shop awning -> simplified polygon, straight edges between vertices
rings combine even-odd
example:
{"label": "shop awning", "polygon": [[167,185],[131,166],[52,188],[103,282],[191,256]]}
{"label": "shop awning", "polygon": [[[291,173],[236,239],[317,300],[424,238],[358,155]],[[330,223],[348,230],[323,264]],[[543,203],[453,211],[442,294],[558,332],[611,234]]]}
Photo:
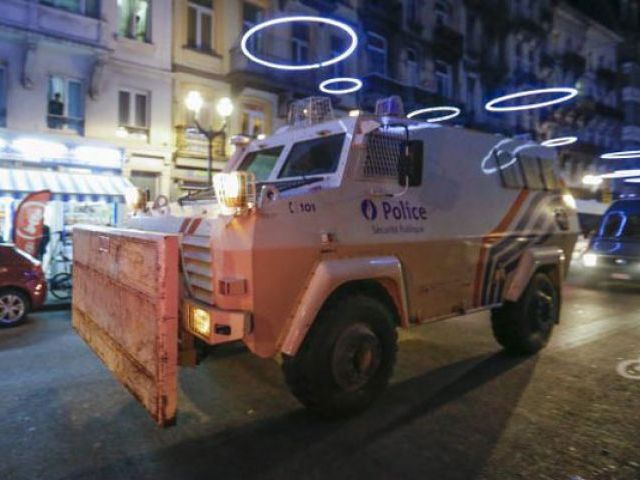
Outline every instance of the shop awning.
{"label": "shop awning", "polygon": [[14,198],[21,198],[29,192],[48,189],[52,192],[54,200],[71,201],[95,201],[124,202],[124,197],[126,190],[133,187],[130,181],[124,177],[111,175],[77,174],[40,170],[16,170],[0,168],[0,196],[10,196]]}

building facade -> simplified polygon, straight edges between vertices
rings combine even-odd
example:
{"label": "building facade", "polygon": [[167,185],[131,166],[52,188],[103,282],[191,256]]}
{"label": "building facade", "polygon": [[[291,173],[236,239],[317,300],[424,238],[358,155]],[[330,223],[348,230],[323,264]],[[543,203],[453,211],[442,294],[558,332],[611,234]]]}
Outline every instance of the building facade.
{"label": "building facade", "polygon": [[[365,84],[360,92],[332,97],[335,109],[342,114],[354,109],[372,110],[377,99],[399,94],[407,110],[451,104],[463,111],[451,124],[540,140],[567,135],[579,136],[579,144],[561,150],[561,165],[572,187],[585,196],[595,193],[580,184],[583,175],[611,168],[597,159],[603,151],[640,148],[640,0],[117,0],[4,0],[0,28],[0,136],[5,157],[11,152],[13,165],[24,165],[10,146],[16,136],[27,133],[72,147],[84,144],[118,150],[124,160],[120,165],[72,165],[102,173],[126,176],[153,199],[161,193],[175,199],[189,191],[208,186],[208,143],[195,126],[195,118],[207,130],[225,129],[226,137],[218,136],[212,150],[214,170],[222,170],[231,150],[229,136],[240,133],[254,137],[273,132],[286,122],[289,104],[295,99],[319,94],[318,83],[332,77],[358,77]],[[272,70],[249,60],[239,48],[242,33],[263,20],[293,14],[314,15],[342,20],[356,30],[360,42],[356,53],[343,62],[319,70],[296,71]],[[334,27],[299,23],[273,26],[253,37],[248,47],[262,58],[278,63],[302,64],[325,60],[345,50],[349,38]],[[574,86],[580,90],[579,99],[557,108],[509,114],[487,113],[484,102],[501,94],[546,86]],[[197,117],[185,107],[185,98],[194,91],[204,99]],[[235,106],[229,119],[221,117],[215,105],[226,96]],[[64,164],[40,164],[44,169],[65,170]]]}
{"label": "building facade", "polygon": [[171,135],[171,102],[172,96],[171,43],[165,32],[171,30],[171,20],[162,14],[171,6],[170,0],[156,0],[152,10],[148,0],[121,0],[117,2],[90,0],[5,0],[0,18],[0,163],[3,230],[7,236],[16,202],[30,190],[49,188],[54,195],[47,210],[47,222],[53,231],[65,231],[76,222],[114,224],[124,215],[124,192],[131,182],[149,191],[152,196],[169,191],[169,174],[172,156]]}

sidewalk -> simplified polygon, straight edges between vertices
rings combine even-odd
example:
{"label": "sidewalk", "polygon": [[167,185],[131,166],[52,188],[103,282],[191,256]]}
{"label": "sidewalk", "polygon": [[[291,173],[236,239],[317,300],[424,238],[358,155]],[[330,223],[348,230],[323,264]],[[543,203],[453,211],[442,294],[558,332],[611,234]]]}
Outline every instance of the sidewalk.
{"label": "sidewalk", "polygon": [[69,310],[71,307],[71,299],[65,300],[60,300],[54,297],[48,292],[47,298],[44,304],[40,309],[40,311],[48,311]]}

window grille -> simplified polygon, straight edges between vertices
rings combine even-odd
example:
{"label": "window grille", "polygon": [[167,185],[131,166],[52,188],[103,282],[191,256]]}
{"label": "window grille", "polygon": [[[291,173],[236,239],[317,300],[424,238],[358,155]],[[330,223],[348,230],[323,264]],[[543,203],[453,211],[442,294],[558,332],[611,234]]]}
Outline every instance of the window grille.
{"label": "window grille", "polygon": [[395,134],[389,131],[374,131],[367,135],[366,150],[366,156],[363,168],[363,173],[365,177],[388,177],[395,178],[398,174],[398,162],[401,155],[405,137],[401,134]]}

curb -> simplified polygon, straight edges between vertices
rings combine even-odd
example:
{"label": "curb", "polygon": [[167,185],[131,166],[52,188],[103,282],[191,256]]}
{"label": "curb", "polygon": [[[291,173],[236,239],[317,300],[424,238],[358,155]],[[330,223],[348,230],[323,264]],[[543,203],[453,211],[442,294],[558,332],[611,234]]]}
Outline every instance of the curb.
{"label": "curb", "polygon": [[71,308],[71,303],[56,303],[54,304],[46,304],[42,306],[37,310],[41,312],[52,311],[57,311],[70,310]]}

